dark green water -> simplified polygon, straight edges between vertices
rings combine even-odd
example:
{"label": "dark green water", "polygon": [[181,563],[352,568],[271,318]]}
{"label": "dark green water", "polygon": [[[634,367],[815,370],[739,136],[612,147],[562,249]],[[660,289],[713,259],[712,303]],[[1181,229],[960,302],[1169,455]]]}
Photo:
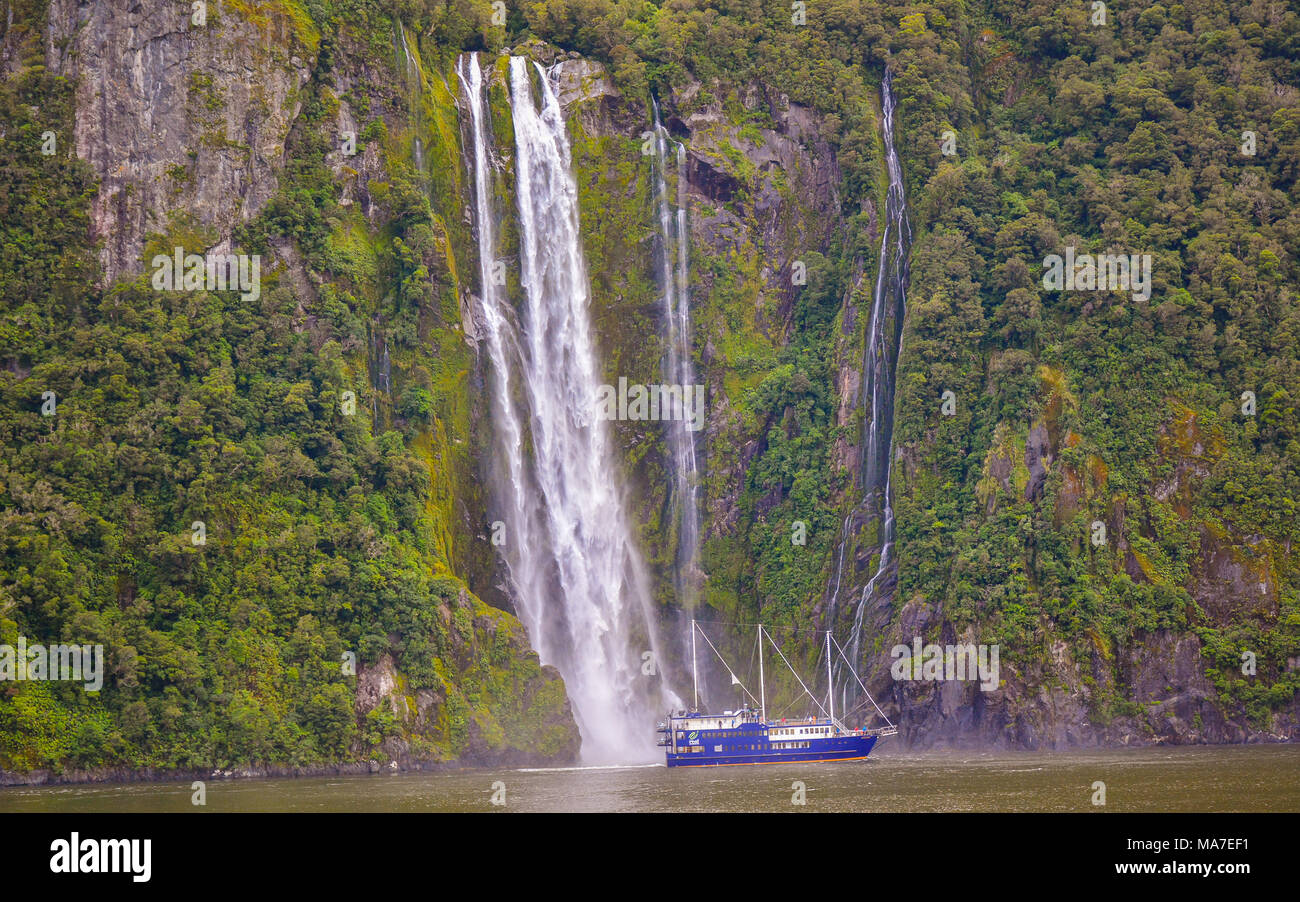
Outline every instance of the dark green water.
{"label": "dark green water", "polygon": [[[887,753],[859,763],[684,769],[662,767],[479,770],[449,774],[206,781],[207,803],[203,809],[192,805],[190,783],[64,786],[0,789],[0,812],[232,811],[237,812],[472,812],[476,811],[581,812],[824,811],[828,812],[1057,811],[1300,812],[1300,746],[1290,745],[1158,748],[1056,753]],[[1094,781],[1106,783],[1106,805],[1093,806]],[[493,806],[494,784],[504,784],[504,806]],[[796,783],[803,783],[805,805],[795,805]]]}

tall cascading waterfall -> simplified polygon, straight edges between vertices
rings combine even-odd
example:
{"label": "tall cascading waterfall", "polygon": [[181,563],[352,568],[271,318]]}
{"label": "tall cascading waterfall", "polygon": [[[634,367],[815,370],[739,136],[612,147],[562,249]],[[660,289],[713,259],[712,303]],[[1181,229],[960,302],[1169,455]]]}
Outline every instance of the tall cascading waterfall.
{"label": "tall cascading waterfall", "polygon": [[[909,256],[912,236],[901,169],[894,143],[895,97],[892,90],[892,74],[886,70],[882,86],[882,126],[888,178],[886,205],[878,270],[874,287],[864,364],[865,394],[871,408],[864,435],[862,477],[863,504],[871,504],[880,517],[880,557],[875,572],[864,587],[853,613],[853,622],[845,650],[855,669],[862,664],[863,623],[870,604],[895,572],[894,547],[894,513],[892,503],[892,439],[896,366],[900,351],[909,275]],[[845,522],[836,569],[830,614],[833,621],[843,576],[844,558],[849,541],[850,514]],[[848,712],[856,705],[859,687],[853,677],[844,673],[841,711]]]}
{"label": "tall cascading waterfall", "polygon": [[[652,101],[654,114],[654,167],[660,235],[660,260],[663,314],[666,329],[667,347],[662,367],[665,383],[681,387],[694,386],[694,371],[691,356],[691,319],[689,285],[689,238],[686,206],[685,147],[677,143],[677,207],[674,211],[667,178],[669,151],[668,132],[661,122],[657,101]],[[673,471],[672,505],[677,526],[677,539],[675,576],[678,597],[684,609],[691,610],[698,594],[701,576],[698,571],[700,527],[698,505],[698,466],[695,438],[684,409],[679,416],[668,417],[666,426]]]}
{"label": "tall cascading waterfall", "polygon": [[646,673],[645,652],[661,663],[648,580],[627,519],[609,428],[596,417],[600,377],[589,312],[590,290],[580,241],[577,193],[561,105],[545,73],[539,66],[540,110],[535,101],[527,59],[510,59],[510,100],[514,127],[522,309],[518,315],[490,270],[498,252],[493,219],[488,127],[483,76],[475,55],[467,55],[459,63],[471,117],[482,317],[490,367],[491,413],[497,446],[496,499],[506,534],[503,552],[517,609],[543,662],[555,665],[564,677],[583,739],[583,758],[589,763],[621,763],[654,759],[653,713],[680,701],[663,687],[662,674]]}

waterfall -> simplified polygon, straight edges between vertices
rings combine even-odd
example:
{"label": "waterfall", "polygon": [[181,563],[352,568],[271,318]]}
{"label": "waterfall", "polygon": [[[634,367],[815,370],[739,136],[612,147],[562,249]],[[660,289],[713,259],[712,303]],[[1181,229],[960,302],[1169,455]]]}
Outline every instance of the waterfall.
{"label": "waterfall", "polygon": [[424,156],[421,135],[423,124],[423,108],[422,103],[423,85],[419,66],[411,54],[403,24],[399,17],[397,21],[398,29],[397,41],[402,59],[404,76],[408,97],[408,104],[414,133],[412,145],[413,165],[420,174],[424,174]]}
{"label": "waterfall", "polygon": [[[655,179],[660,235],[660,260],[663,314],[667,335],[667,348],[662,367],[664,380],[669,385],[690,386],[695,384],[691,353],[689,278],[689,237],[686,215],[685,147],[677,144],[677,208],[674,214],[667,181],[668,155],[668,134],[661,121],[657,101],[652,100],[654,115]],[[677,526],[677,542],[675,575],[678,597],[684,608],[690,609],[697,597],[699,582],[697,563],[700,530],[698,506],[698,469],[695,441],[686,416],[667,419],[667,437],[672,460],[672,505]]]}
{"label": "waterfall", "polygon": [[[857,601],[846,651],[855,668],[861,663],[864,617],[881,584],[894,569],[894,513],[892,505],[892,470],[891,461],[896,364],[900,352],[909,273],[911,231],[900,164],[894,145],[895,98],[892,89],[892,75],[887,69],[882,86],[882,123],[888,182],[879,264],[874,289],[864,363],[865,395],[871,404],[863,448],[863,501],[873,503],[881,518],[879,564]],[[842,539],[831,611],[833,617],[849,531],[847,518]],[[841,710],[848,711],[856,695],[856,680],[844,680],[844,701]]]}
{"label": "waterfall", "polygon": [[[470,113],[471,142],[480,293],[478,311],[488,355],[490,386],[490,414],[497,446],[492,483],[500,489],[497,493],[504,525],[509,526],[505,557],[516,585],[531,586],[541,584],[540,557],[526,553],[521,538],[537,534],[539,530],[533,485],[525,470],[524,451],[525,425],[515,400],[512,374],[519,365],[520,355],[514,312],[493,272],[498,253],[494,212],[491,202],[491,173],[488,161],[489,140],[483,75],[476,54],[465,54],[458,59],[458,74],[464,87]],[[538,628],[530,626],[530,635],[535,636]]]}
{"label": "waterfall", "polygon": [[662,691],[660,677],[643,666],[647,659],[662,667],[654,626],[648,579],[625,513],[616,457],[607,426],[595,416],[600,374],[589,312],[590,292],[579,232],[578,200],[564,120],[556,94],[539,66],[540,106],[535,102],[527,59],[510,58],[510,99],[515,137],[515,180],[520,246],[521,309],[517,318],[503,286],[495,284],[491,270],[498,251],[493,224],[485,91],[477,57],[467,54],[459,63],[471,117],[482,320],[490,370],[491,413],[496,445],[494,488],[506,540],[502,549],[517,609],[543,662],[555,665],[564,677],[583,741],[583,758],[591,764],[654,759],[652,714],[677,700]]}

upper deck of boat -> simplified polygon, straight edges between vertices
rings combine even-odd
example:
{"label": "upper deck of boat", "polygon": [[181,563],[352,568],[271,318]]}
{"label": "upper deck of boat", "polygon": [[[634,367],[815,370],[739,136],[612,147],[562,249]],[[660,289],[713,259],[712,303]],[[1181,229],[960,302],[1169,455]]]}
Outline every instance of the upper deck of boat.
{"label": "upper deck of boat", "polygon": [[721,714],[704,714],[697,712],[679,715],[675,714],[670,717],[672,728],[678,730],[725,729],[733,729],[752,724],[771,729],[799,727],[811,727],[834,726],[832,721],[824,717],[808,717],[773,720],[764,723],[756,711],[741,710],[743,711],[726,711]]}

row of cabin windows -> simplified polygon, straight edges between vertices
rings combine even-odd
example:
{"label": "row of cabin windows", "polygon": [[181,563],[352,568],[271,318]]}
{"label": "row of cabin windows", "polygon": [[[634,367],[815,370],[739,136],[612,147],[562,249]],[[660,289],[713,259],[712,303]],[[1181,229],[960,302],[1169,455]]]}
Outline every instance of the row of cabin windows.
{"label": "row of cabin windows", "polygon": [[[773,737],[789,735],[831,735],[832,729],[828,727],[823,728],[798,730],[772,730],[769,735]],[[702,739],[714,739],[737,735],[731,732],[718,733],[713,731],[703,731],[700,735]],[[683,731],[679,731],[678,736],[679,740],[685,741],[687,734]]]}
{"label": "row of cabin windows", "polygon": [[[730,751],[742,750],[749,751],[765,751],[767,747],[760,745],[742,745],[740,746],[730,746]],[[724,746],[714,746],[714,751],[722,751]],[[769,745],[774,748],[782,747],[781,744],[775,743]],[[791,742],[790,746],[795,745]]]}
{"label": "row of cabin windows", "polygon": [[[798,748],[807,747],[806,743],[797,744],[792,742],[771,742],[771,746],[775,748]],[[709,740],[720,738],[717,734],[707,731],[701,734],[701,740]],[[677,738],[680,743],[685,744],[688,736],[684,733],[679,733]],[[829,728],[815,731],[815,735],[828,734],[831,732]],[[761,750],[762,746],[737,746],[737,748],[746,748],[750,749]],[[774,736],[787,734],[774,731],[771,735]]]}
{"label": "row of cabin windows", "polygon": [[[718,733],[711,731],[705,731],[700,733],[701,740],[709,740],[732,737],[738,735],[730,732]],[[680,742],[686,742],[688,734],[679,730],[677,737]]]}
{"label": "row of cabin windows", "polygon": [[[811,743],[807,741],[790,741],[788,742],[778,742],[770,743],[770,747],[774,749],[810,749]],[[765,749],[762,745],[751,744],[752,745],[734,746],[729,747],[726,751],[761,751]],[[677,752],[689,754],[705,752],[704,746],[694,746],[680,747]],[[722,745],[715,745],[712,751],[719,752],[725,751]]]}

